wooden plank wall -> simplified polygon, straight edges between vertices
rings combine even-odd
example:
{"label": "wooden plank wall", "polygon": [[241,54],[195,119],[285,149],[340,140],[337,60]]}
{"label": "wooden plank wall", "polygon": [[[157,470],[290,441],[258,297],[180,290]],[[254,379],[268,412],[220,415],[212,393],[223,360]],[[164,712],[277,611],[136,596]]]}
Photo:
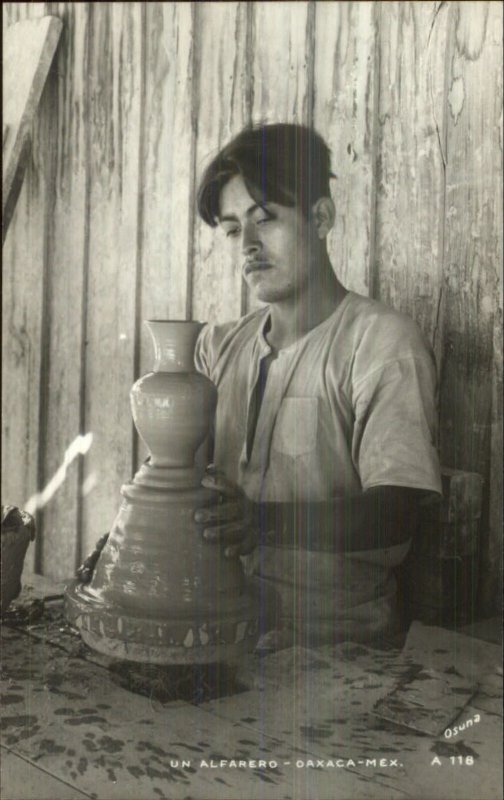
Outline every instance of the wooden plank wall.
{"label": "wooden plank wall", "polygon": [[59,579],[67,576],[116,515],[120,487],[145,455],[132,426],[127,395],[132,381],[151,366],[150,344],[141,320],[164,317],[225,321],[253,307],[218,234],[203,226],[195,215],[194,190],[208,159],[249,120],[312,122],[332,146],[337,223],[330,239],[330,252],[337,273],[348,287],[381,299],[414,316],[436,351],[440,382],[440,451],[444,465],[481,472],[485,479],[485,514],[483,519],[481,609],[491,609],[499,582],[502,417],[501,413],[502,113],[502,5],[497,2],[315,2],[105,3],[4,3],[4,24],[46,13],[60,15],[66,26],[34,129],[32,159],[4,251],[2,501],[36,507],[39,534],[32,558],[36,570]]}
{"label": "wooden plank wall", "polygon": [[[492,528],[497,520],[500,497],[493,494],[496,477],[494,470],[502,475],[502,470],[492,462],[492,438],[499,435],[497,419],[500,406],[492,388],[499,379],[502,352],[496,345],[497,326],[502,322],[502,4],[484,3],[475,16],[469,4],[461,3],[450,8],[447,75],[446,158],[444,276],[444,309],[441,387],[441,451],[446,462],[481,473],[486,478],[483,530],[491,532],[484,542],[481,554],[481,595],[485,606],[490,606],[496,594],[500,595],[495,568],[501,549],[502,525]],[[502,378],[499,391],[502,398]]]}

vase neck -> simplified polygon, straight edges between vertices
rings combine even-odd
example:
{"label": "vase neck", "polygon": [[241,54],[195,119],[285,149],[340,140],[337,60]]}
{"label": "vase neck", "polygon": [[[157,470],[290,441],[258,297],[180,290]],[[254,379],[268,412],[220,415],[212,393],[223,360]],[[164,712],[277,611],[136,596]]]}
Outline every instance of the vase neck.
{"label": "vase neck", "polygon": [[155,355],[155,360],[153,368],[153,372],[194,372],[194,351],[197,338],[202,327],[202,323],[190,321],[148,320],[146,324],[153,339]]}

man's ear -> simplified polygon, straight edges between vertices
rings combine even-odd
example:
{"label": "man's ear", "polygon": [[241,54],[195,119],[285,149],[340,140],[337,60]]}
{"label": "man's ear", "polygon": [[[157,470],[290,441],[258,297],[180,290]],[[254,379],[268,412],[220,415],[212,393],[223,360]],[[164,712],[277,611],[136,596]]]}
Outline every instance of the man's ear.
{"label": "man's ear", "polygon": [[315,223],[319,239],[325,239],[335,223],[335,208],[333,200],[329,197],[320,197],[312,207],[312,217]]}

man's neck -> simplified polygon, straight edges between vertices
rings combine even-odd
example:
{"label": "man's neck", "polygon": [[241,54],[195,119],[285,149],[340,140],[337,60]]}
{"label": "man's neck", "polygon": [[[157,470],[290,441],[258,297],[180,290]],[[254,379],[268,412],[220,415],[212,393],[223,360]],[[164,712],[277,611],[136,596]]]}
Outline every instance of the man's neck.
{"label": "man's neck", "polygon": [[294,343],[320,324],[334,312],[348,291],[340,284],[331,267],[330,268],[320,272],[320,279],[317,283],[311,282],[309,287],[299,296],[288,301],[270,304],[270,324],[266,337],[269,344],[276,350],[280,350]]}

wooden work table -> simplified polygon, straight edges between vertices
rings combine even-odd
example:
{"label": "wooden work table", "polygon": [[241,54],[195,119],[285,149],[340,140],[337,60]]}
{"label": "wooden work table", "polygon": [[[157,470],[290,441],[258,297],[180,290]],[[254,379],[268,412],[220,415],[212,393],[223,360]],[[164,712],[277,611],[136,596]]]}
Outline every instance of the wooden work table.
{"label": "wooden work table", "polygon": [[[385,723],[371,712],[375,702],[389,692],[414,662],[442,670],[452,667],[476,682],[501,664],[500,646],[472,637],[414,623],[403,650],[378,651],[352,644],[309,650],[293,648],[263,657],[250,656],[237,673],[245,690],[198,704],[180,700],[167,702],[129,690],[122,685],[110,659],[89,651],[63,621],[61,589],[40,578],[26,576],[17,608],[32,608],[31,620],[4,619],[2,630],[2,800],[66,800],[85,797],[101,800],[214,799],[326,800],[416,798],[470,800],[497,800],[502,794],[502,700],[498,690],[476,693],[458,721],[479,717],[479,723],[450,738],[424,735]],[[278,764],[259,768],[259,760]]]}

